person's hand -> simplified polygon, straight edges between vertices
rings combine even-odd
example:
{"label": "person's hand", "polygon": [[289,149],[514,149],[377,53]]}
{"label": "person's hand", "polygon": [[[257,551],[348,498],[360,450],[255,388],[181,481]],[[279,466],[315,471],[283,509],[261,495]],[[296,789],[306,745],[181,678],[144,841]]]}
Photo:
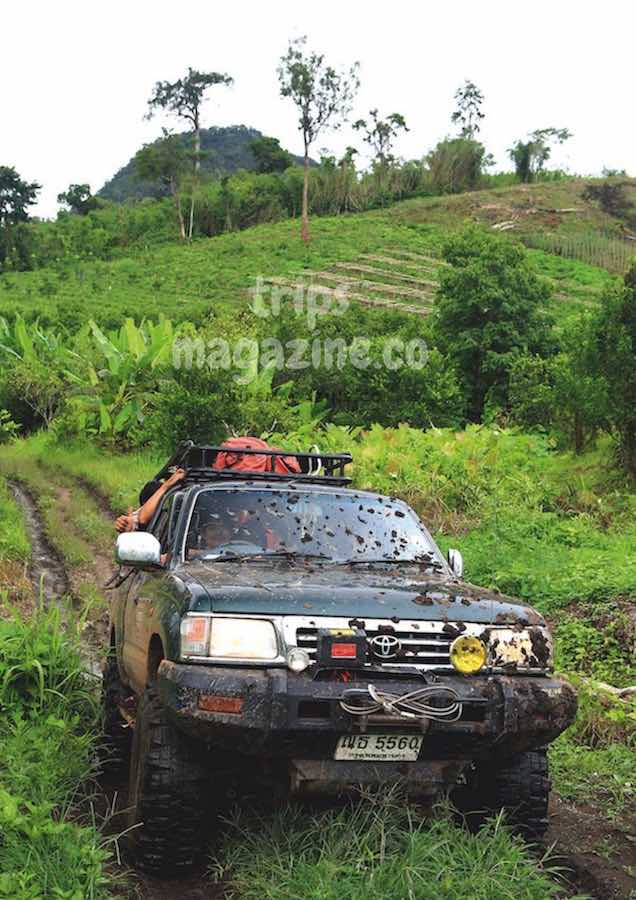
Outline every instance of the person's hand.
{"label": "person's hand", "polygon": [[115,521],[115,528],[119,533],[130,532],[134,530],[134,521],[132,515],[120,515]]}
{"label": "person's hand", "polygon": [[186,474],[185,470],[179,467],[164,483],[165,487],[170,487],[182,480]]}
{"label": "person's hand", "polygon": [[115,528],[120,533],[135,531],[135,519],[133,513],[132,507],[129,507],[127,515],[120,515],[115,521]]}

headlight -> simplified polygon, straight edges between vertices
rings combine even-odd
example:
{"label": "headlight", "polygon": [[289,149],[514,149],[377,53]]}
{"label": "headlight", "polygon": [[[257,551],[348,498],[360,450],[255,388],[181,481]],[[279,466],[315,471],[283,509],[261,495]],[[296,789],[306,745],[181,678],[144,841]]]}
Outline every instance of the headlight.
{"label": "headlight", "polygon": [[495,628],[490,631],[488,644],[489,656],[489,665],[497,668],[520,669],[547,669],[552,668],[553,660],[553,653],[552,640],[549,632],[546,628],[535,627],[527,629],[517,630],[510,628]]}
{"label": "headlight", "polygon": [[181,658],[212,657],[241,660],[272,660],[278,657],[278,645],[276,631],[272,623],[266,620],[230,618],[190,615],[184,617],[181,622]]}
{"label": "headlight", "polygon": [[473,636],[466,635],[456,638],[451,645],[450,650],[450,657],[452,664],[456,670],[465,675],[474,674],[481,670],[486,663],[487,655],[486,648],[482,640]]}
{"label": "headlight", "polygon": [[210,647],[210,656],[217,657],[244,659],[273,660],[278,656],[278,648],[275,628],[271,622],[262,620],[219,618],[213,618],[212,623]]}

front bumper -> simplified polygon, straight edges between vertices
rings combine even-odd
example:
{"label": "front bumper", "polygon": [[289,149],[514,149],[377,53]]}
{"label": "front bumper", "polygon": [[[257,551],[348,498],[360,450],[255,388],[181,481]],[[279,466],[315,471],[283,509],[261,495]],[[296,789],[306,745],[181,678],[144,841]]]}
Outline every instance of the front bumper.
{"label": "front bumper", "polygon": [[[165,660],[159,666],[158,681],[162,701],[176,727],[221,752],[278,760],[332,761],[339,736],[360,733],[407,733],[423,729],[417,721],[382,714],[362,718],[345,713],[338,702],[346,690],[365,686],[315,680],[307,672],[297,675],[284,668],[262,669],[180,664]],[[470,676],[440,675],[436,680],[427,674],[426,682],[455,688],[463,705],[462,717],[455,723],[433,721],[428,724],[417,764],[501,758],[550,743],[573,722],[577,705],[575,692],[566,680],[539,676],[499,675]],[[414,676],[407,679],[382,679],[381,687],[399,695],[423,687],[425,681]],[[242,699],[241,712],[210,712],[201,708],[209,697]],[[365,678],[374,684],[372,673]]]}

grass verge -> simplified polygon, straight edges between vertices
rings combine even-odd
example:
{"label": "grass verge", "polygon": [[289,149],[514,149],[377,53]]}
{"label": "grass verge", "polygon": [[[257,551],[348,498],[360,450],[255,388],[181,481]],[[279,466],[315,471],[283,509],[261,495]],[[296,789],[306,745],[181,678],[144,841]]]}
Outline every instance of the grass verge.
{"label": "grass verge", "polygon": [[99,721],[96,687],[85,674],[80,652],[80,627],[62,626],[58,610],[37,609],[27,621],[16,612],[11,618],[0,621],[0,827],[0,896],[20,900],[43,900],[47,898],[94,900],[109,896],[106,868],[111,853],[92,821],[91,809],[80,787],[91,778]]}
{"label": "grass verge", "polygon": [[494,819],[474,835],[453,822],[447,811],[438,808],[432,818],[424,820],[419,809],[400,803],[396,797],[378,802],[370,801],[310,816],[305,808],[291,805],[270,817],[255,818],[239,813],[232,822],[215,875],[227,878],[231,896],[247,900],[304,900],[309,897],[324,900],[472,900],[545,900],[559,895],[559,888],[547,861],[534,858],[522,840],[511,835],[500,818]]}

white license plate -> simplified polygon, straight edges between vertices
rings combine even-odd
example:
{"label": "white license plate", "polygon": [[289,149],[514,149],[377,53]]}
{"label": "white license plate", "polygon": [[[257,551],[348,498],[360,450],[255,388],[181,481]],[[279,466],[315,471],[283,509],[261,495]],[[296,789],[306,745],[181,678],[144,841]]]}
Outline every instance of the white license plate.
{"label": "white license plate", "polygon": [[417,760],[423,739],[423,735],[375,734],[363,734],[361,735],[347,735],[339,738],[334,755],[334,760],[398,761],[413,761]]}

